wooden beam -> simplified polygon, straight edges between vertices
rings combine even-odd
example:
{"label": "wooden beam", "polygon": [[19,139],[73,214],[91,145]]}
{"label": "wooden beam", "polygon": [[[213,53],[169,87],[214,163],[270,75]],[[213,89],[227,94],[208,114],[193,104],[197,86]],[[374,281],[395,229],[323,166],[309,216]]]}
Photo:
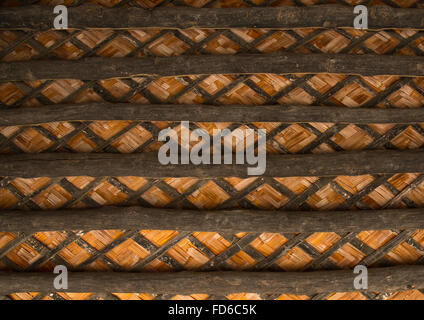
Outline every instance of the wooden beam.
{"label": "wooden beam", "polygon": [[360,55],[332,54],[315,54],[275,53],[267,54],[206,55],[184,55],[175,57],[123,58],[106,59],[102,58],[87,58],[79,60],[48,60],[5,62],[0,62],[0,81],[29,81],[46,79],[70,79],[97,80],[111,78],[126,78],[138,76],[171,76],[221,74],[256,74],[260,73],[283,74],[293,74],[297,73],[312,74],[318,74],[322,73],[371,76],[380,75],[392,75],[413,77],[424,76],[424,57],[420,56]]}
{"label": "wooden beam", "polygon": [[103,207],[92,209],[63,209],[52,211],[38,211],[4,210],[0,211],[0,232],[21,232],[32,233],[44,231],[68,230],[96,230],[137,229],[170,230],[184,231],[221,232],[235,233],[240,232],[260,232],[291,233],[300,232],[304,233],[321,232],[357,232],[367,230],[408,229],[424,229],[424,209],[401,209],[377,210],[304,212],[245,210],[221,210],[213,211],[152,208],[134,207]]}
{"label": "wooden beam", "polygon": [[[157,154],[153,153],[122,154],[104,153],[42,153],[40,154],[28,154],[0,155],[0,176],[29,178],[38,177],[90,176],[94,177],[111,176],[137,176],[157,178],[166,177],[194,177],[203,178],[226,177],[250,177],[247,173],[247,168],[256,166],[245,164],[226,164],[202,164],[198,165],[186,164],[160,165]],[[315,176],[357,175],[368,174],[389,174],[415,172],[424,172],[424,149],[399,151],[390,150],[343,152],[320,154],[267,155],[266,172],[261,176],[276,177]]]}
{"label": "wooden beam", "polygon": [[[358,15],[353,13],[353,7],[333,5],[324,5],[307,7],[261,8],[180,8],[176,7],[158,8],[151,10],[147,10],[140,8],[105,8],[93,5],[83,5],[68,8],[68,27],[74,29],[97,29],[112,28],[117,29],[140,28],[214,28],[263,28],[282,29],[305,28],[332,28],[353,27],[354,18]],[[2,8],[0,12],[0,29],[30,29],[43,30],[53,28],[53,21],[56,16],[51,7],[37,6],[27,6],[16,8]],[[377,30],[398,28],[424,29],[424,9],[406,9],[392,8],[385,6],[374,6],[368,8],[368,28]]]}
{"label": "wooden beam", "polygon": [[[263,294],[267,293],[308,294],[357,291],[353,285],[354,278],[358,275],[351,270],[338,270],[334,271],[294,272],[235,272],[231,271],[201,272],[138,272],[68,272],[68,290],[58,290],[53,287],[53,281],[57,274],[44,272],[0,272],[0,294],[8,294],[18,292],[116,292],[134,292],[180,294],[206,293],[211,294],[225,294],[243,292]],[[424,288],[424,266],[402,266],[368,269],[368,291],[373,292],[392,292],[414,288]]]}
{"label": "wooden beam", "polygon": [[33,125],[44,123],[62,121],[128,120],[137,121],[183,121],[188,120],[198,122],[232,122],[239,123],[262,122],[301,123],[310,122],[354,123],[357,124],[384,123],[417,123],[424,122],[424,108],[411,108],[407,109],[393,108],[355,108],[324,106],[290,106],[268,105],[261,106],[245,105],[227,105],[223,106],[203,105],[150,105],[115,103],[86,103],[80,104],[42,106],[35,113],[33,108],[0,109],[0,126]]}

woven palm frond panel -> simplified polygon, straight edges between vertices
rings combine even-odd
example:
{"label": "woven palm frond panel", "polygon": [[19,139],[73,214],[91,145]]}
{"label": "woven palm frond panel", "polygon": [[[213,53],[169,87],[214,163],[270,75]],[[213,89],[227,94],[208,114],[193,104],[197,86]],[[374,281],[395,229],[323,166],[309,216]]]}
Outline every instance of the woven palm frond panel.
{"label": "woven palm frond panel", "polygon": [[108,102],[128,102],[144,104],[153,103],[210,104],[249,104],[258,105],[267,104],[328,105],[354,107],[392,107],[405,108],[422,107],[424,103],[424,77],[418,77],[414,78],[393,76],[364,76],[332,74],[284,75],[271,74],[235,75],[218,74],[214,75],[170,77],[138,77],[123,79],[111,79],[95,81],[86,81],[74,79],[47,80],[37,81],[9,81],[0,83],[0,107],[13,107],[17,106],[34,107],[45,105],[61,103]]}
{"label": "woven palm frond panel", "polygon": [[423,264],[423,248],[424,230],[403,231],[395,230],[364,231],[357,233],[352,232],[340,234],[334,232],[303,234],[252,233],[224,234],[213,232],[179,232],[168,230],[129,230],[83,231],[67,232],[39,232],[34,234],[14,233],[0,233],[0,270],[33,271],[51,272],[55,265],[66,265],[70,270],[83,271],[163,271],[196,270],[202,271],[217,270],[251,270],[304,271],[326,269],[339,269],[352,268],[359,263],[367,266],[378,267],[402,264]]}
{"label": "woven palm frond panel", "polygon": [[312,295],[314,296],[288,294],[274,295],[260,295],[253,293],[236,293],[225,296],[219,297],[213,295],[203,294],[179,295],[158,295],[143,293],[117,293],[105,294],[83,293],[47,293],[41,292],[15,293],[3,298],[5,299],[24,300],[101,300],[105,299],[110,300],[161,300],[165,299],[174,300],[196,300],[217,299],[240,300],[269,300],[273,299],[278,300],[316,300],[320,299],[331,300],[419,300],[424,298],[423,290],[413,290],[403,291],[388,293],[384,293],[374,292],[370,293],[352,292],[343,292]]}
{"label": "woven palm frond panel", "polygon": [[[28,153],[51,152],[103,152],[122,153],[157,152],[164,142],[158,141],[159,131],[164,128],[173,128],[178,134],[178,142],[181,143],[182,124],[178,122],[102,121],[87,121],[83,122],[57,122],[31,126],[14,126],[0,127],[0,153]],[[267,153],[286,154],[326,153],[338,151],[359,150],[394,149],[400,150],[421,148],[424,144],[424,123],[412,124],[361,124],[311,123],[282,124],[278,122],[268,123],[247,123],[246,124],[228,123],[190,123],[188,130],[192,131],[200,128],[206,130],[212,137],[215,129],[239,130],[248,134],[248,130],[266,129],[267,135]],[[228,145],[222,137],[222,145],[227,149],[235,151],[237,147],[235,143]],[[192,142],[192,146],[197,142]]]}
{"label": "woven palm frond panel", "polygon": [[6,0],[0,5],[7,6],[15,6],[32,4],[53,5],[62,4],[69,5],[78,5],[85,2],[97,4],[108,7],[131,6],[137,6],[149,9],[160,6],[167,6],[171,5],[180,6],[207,7],[236,7],[259,6],[307,6],[323,4],[330,4],[353,5],[361,4],[368,5],[386,5],[396,7],[423,7],[424,5],[421,0],[338,0]]}
{"label": "woven palm frond panel", "polygon": [[20,178],[3,178],[0,183],[0,205],[1,209],[46,210],[65,208],[78,208],[97,207],[105,205],[141,205],[147,207],[158,207],[200,209],[252,208],[270,210],[335,210],[358,209],[410,208],[424,207],[424,175],[412,173],[407,174],[324,177],[263,178],[255,177],[244,179],[232,177],[220,179],[178,178],[150,179],[139,177],[102,177],[96,178],[81,176],[77,177],[24,179]]}
{"label": "woven palm frond panel", "polygon": [[323,29],[303,28],[291,30],[251,29],[203,29],[196,28],[179,30],[173,29],[140,29],[118,30],[111,29],[93,30],[52,30],[40,32],[11,30],[0,31],[0,59],[4,61],[13,61],[35,59],[78,59],[91,56],[112,57],[174,56],[184,54],[222,54],[287,52],[304,53],[391,54],[423,56],[424,48],[424,32],[412,30],[396,30],[374,31],[357,30],[352,28],[336,29]]}
{"label": "woven palm frond panel", "polygon": [[46,232],[39,232],[32,235],[23,233],[0,233],[0,266],[2,270],[29,271],[52,271],[55,265],[66,265],[70,270],[83,271],[167,271],[190,270],[208,271],[215,270],[245,270],[306,271],[313,270],[351,268],[358,264],[375,267],[403,264],[423,264],[423,248],[424,230],[403,231],[395,230],[364,231],[357,233],[352,232],[340,234],[334,232],[303,234],[252,233],[222,234],[215,232],[178,232],[170,230],[123,230],[89,231],[80,230],[69,232],[62,231]]}

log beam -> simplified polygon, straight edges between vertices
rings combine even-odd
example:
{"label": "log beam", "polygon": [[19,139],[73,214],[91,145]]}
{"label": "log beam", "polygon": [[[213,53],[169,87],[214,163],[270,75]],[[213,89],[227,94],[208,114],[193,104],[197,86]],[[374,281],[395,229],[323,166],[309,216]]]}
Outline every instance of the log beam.
{"label": "log beam", "polygon": [[[18,292],[115,292],[134,292],[180,294],[206,293],[219,295],[240,292],[245,292],[263,294],[276,294],[280,293],[293,294],[308,294],[357,291],[353,285],[354,278],[358,275],[351,270],[337,270],[335,271],[294,272],[235,272],[231,271],[203,272],[142,272],[138,273],[128,272],[68,272],[68,290],[58,290],[53,287],[53,280],[57,275],[53,273],[41,272],[0,272],[0,294],[8,294]],[[368,268],[368,291],[373,292],[392,292],[414,288],[424,288],[424,266],[401,266],[382,268]]]}
{"label": "log beam", "polygon": [[[306,28],[352,28],[354,19],[358,15],[353,12],[353,7],[337,5],[325,5],[305,7],[286,7],[278,8],[274,7],[260,8],[180,8],[176,7],[158,8],[151,10],[139,8],[106,8],[88,4],[68,8],[68,27],[75,29],[97,29],[112,28],[116,29],[155,28],[185,28],[262,28],[283,29]],[[392,29],[424,29],[424,9],[416,8],[412,9],[392,8],[385,6],[373,6],[368,8],[368,28],[373,30]],[[22,29],[41,30],[52,29],[55,16],[51,7],[47,6],[27,6],[15,8],[0,8],[0,29]]]}
{"label": "log beam", "polygon": [[51,122],[66,121],[100,121],[121,120],[144,121],[171,121],[216,122],[229,122],[240,123],[263,122],[299,123],[316,122],[349,123],[361,124],[390,123],[424,123],[424,108],[411,108],[407,109],[393,108],[355,108],[324,106],[291,106],[269,105],[260,106],[246,105],[165,105],[146,105],[126,103],[84,103],[82,104],[50,105],[38,108],[35,113],[33,108],[22,108],[0,109],[0,126],[35,125]]}
{"label": "log beam", "polygon": [[260,74],[264,73],[277,74],[337,74],[370,76],[383,75],[390,75],[410,77],[424,76],[424,57],[420,56],[360,55],[334,54],[305,54],[283,53],[265,54],[206,55],[184,55],[175,57],[135,58],[121,58],[107,59],[95,57],[78,60],[60,60],[52,61],[46,60],[7,62],[0,62],[0,81],[25,81],[67,79],[96,80],[115,78],[127,78],[139,76],[152,76],[157,77],[195,75],[226,74]]}
{"label": "log beam", "polygon": [[45,231],[96,230],[107,230],[126,229],[139,230],[143,229],[164,230],[237,233],[242,232],[306,233],[319,232],[358,232],[366,230],[411,229],[424,229],[424,209],[400,209],[345,211],[324,211],[320,212],[302,211],[224,210],[193,210],[132,207],[103,207],[92,209],[62,209],[51,211],[38,211],[4,210],[0,211],[0,232],[21,232],[32,233]]}
{"label": "log beam", "polygon": [[[252,177],[247,174],[247,168],[256,166],[245,164],[221,164],[176,164],[160,165],[157,153],[116,154],[112,153],[42,153],[38,154],[22,154],[0,155],[0,176],[29,178],[44,177],[89,176],[93,177],[116,176],[138,176],[155,178],[168,177],[190,177],[207,178],[230,177]],[[374,174],[388,174],[418,172],[424,172],[424,149],[416,150],[388,150],[345,152],[322,154],[267,155],[266,171],[261,177],[328,176]]]}

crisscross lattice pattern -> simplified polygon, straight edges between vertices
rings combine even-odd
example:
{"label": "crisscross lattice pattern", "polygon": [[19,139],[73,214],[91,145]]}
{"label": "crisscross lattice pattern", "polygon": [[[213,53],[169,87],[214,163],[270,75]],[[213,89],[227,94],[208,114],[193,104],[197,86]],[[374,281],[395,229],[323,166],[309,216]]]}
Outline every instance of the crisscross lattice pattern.
{"label": "crisscross lattice pattern", "polygon": [[303,28],[291,30],[256,29],[203,29],[195,28],[182,30],[172,29],[140,29],[118,30],[109,29],[95,30],[72,30],[26,31],[14,30],[0,31],[0,58],[5,61],[51,58],[58,59],[77,59],[91,56],[114,57],[174,56],[184,54],[218,54],[286,52],[305,53],[389,54],[416,55],[423,55],[424,45],[424,31],[406,30],[366,31],[351,28],[339,29],[323,29]]}
{"label": "crisscross lattice pattern", "polygon": [[[305,234],[236,233],[159,230],[77,230],[32,233],[0,233],[0,270],[50,271],[59,263],[73,270],[110,271],[214,270],[218,269],[298,271],[341,268],[352,268],[359,263],[369,266],[385,266],[399,264],[420,264],[424,262],[424,230],[386,230],[343,233],[334,232]],[[205,209],[251,208],[269,210],[345,210],[424,207],[424,175],[417,173],[404,174],[325,177],[199,179],[194,177],[155,179],[140,177],[61,177],[53,179],[38,176],[31,179],[1,177],[0,182],[0,209],[45,210],[94,207],[107,205]],[[201,104],[275,104],[328,105],[352,107],[422,107],[424,102],[424,78],[386,76],[366,77],[335,74],[285,75],[270,74],[240,75],[217,74],[201,76],[167,77],[143,77],[94,81],[71,79],[31,81],[13,81],[0,83],[0,108],[34,107],[34,112],[43,105],[91,102],[111,102]],[[79,30],[35,32],[10,30],[0,32],[0,60],[7,62],[42,59],[78,59],[98,56],[106,58],[127,57],[172,56],[186,54],[226,54],[249,53],[265,54],[274,52],[376,54],[395,55],[424,55],[424,32],[410,30],[362,31],[349,29],[326,29],[268,30],[264,29],[182,30]],[[161,144],[157,139],[159,130],[169,126],[179,131],[180,123],[121,121],[64,122],[29,126],[0,127],[0,153],[75,152],[117,152],[124,153],[157,151]],[[317,153],[369,149],[420,149],[424,143],[424,124],[394,124],[276,123],[191,123],[189,130],[202,128],[210,132],[215,128],[267,129],[267,149],[269,153]],[[396,7],[424,7],[423,1],[383,0],[379,1],[257,0],[176,0],[152,1],[130,0],[92,1],[105,6],[137,5],[147,8],[170,5],[223,7],[278,5],[310,5],[326,3],[351,4],[384,4]],[[4,298],[21,299],[195,299],[224,298],[199,292],[188,296],[145,293],[108,294],[35,292],[31,293],[16,293]],[[330,293],[307,296],[281,294],[262,296],[252,293],[235,293],[225,298],[234,299],[423,299],[420,289],[393,293]],[[26,1],[13,0],[1,2],[3,6],[33,3],[56,5],[57,1]],[[85,1],[71,1],[63,3],[77,5]]]}

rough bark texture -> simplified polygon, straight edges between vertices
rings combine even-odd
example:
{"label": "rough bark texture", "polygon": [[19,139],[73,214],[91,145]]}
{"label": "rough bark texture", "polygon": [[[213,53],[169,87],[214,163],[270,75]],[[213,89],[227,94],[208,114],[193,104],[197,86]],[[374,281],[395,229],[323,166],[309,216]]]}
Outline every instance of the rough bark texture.
{"label": "rough bark texture", "polygon": [[0,63],[0,81],[27,81],[47,79],[68,79],[97,80],[111,78],[125,78],[137,76],[174,76],[212,74],[256,74],[260,73],[283,74],[303,73],[308,74],[343,74],[369,76],[377,75],[418,76],[424,76],[424,57],[418,56],[399,56],[328,54],[313,54],[274,53],[268,54],[205,55],[185,55],[174,57],[136,58],[117,58],[105,60],[104,58],[87,58],[79,60],[62,60],[54,61],[42,60],[32,61],[4,62]]}
{"label": "rough bark texture", "polygon": [[[156,153],[122,154],[100,153],[45,153],[43,154],[30,154],[0,155],[0,176],[29,178],[36,177],[89,176],[95,177],[110,176],[137,176],[157,178],[164,177],[192,177],[205,178],[228,177],[249,177],[246,169],[257,165],[235,164],[235,158],[232,164],[202,164],[198,165],[188,164],[161,165]],[[266,172],[261,176],[276,177],[358,175],[365,174],[389,174],[411,172],[424,172],[424,150],[407,150],[403,151],[385,150],[376,151],[342,152],[323,154],[267,155]]]}
{"label": "rough bark texture", "polygon": [[[344,27],[353,27],[353,22],[357,14],[353,13],[353,8],[348,6],[324,5],[307,7],[259,8],[227,8],[223,9],[209,8],[157,8],[153,10],[147,10],[139,8],[117,8],[111,9],[93,5],[83,5],[68,8],[69,20],[69,28],[83,29],[98,28],[113,28],[117,29],[136,28],[257,28],[290,29],[304,27],[329,28]],[[56,15],[50,7],[38,6],[29,6],[17,8],[2,8],[0,12],[0,29],[32,29],[43,30],[53,28],[53,22]],[[368,9],[368,29],[410,28],[415,29],[424,29],[424,9],[406,9],[390,8],[386,6],[373,6]]]}
{"label": "rough bark texture", "polygon": [[410,229],[417,229],[424,228],[424,209],[361,210],[357,211],[294,212],[280,211],[238,210],[203,211],[193,210],[176,210],[153,208],[131,207],[103,207],[94,209],[83,209],[75,210],[65,209],[53,211],[23,211],[7,210],[0,212],[0,232],[24,232],[31,233],[43,231],[70,230],[142,229],[217,232],[275,232],[279,233],[302,232],[357,232],[365,230]]}
{"label": "rough bark texture", "polygon": [[[173,272],[146,273],[86,272],[70,272],[68,281],[69,287],[65,292],[133,292],[179,294],[207,293],[212,294],[225,294],[237,292],[252,292],[262,294],[267,293],[308,294],[331,292],[342,292],[357,291],[353,285],[354,278],[358,275],[351,270],[339,270],[335,271],[295,272]],[[390,292],[424,287],[424,266],[398,266],[395,267],[368,269],[368,290],[372,292]],[[53,287],[53,280],[58,275],[51,273],[17,272],[0,272],[0,294],[8,294],[12,292],[62,292]]]}
{"label": "rough bark texture", "polygon": [[30,125],[60,121],[124,120],[143,121],[186,121],[184,120],[203,122],[234,122],[238,123],[265,122],[299,123],[312,122],[353,123],[358,124],[381,123],[417,123],[424,122],[424,108],[403,109],[397,108],[388,109],[376,108],[355,108],[324,106],[290,106],[266,105],[262,106],[242,105],[227,105],[223,106],[201,105],[149,105],[114,103],[86,103],[79,104],[43,106],[35,112],[33,108],[17,108],[0,110],[0,126],[25,125]]}

